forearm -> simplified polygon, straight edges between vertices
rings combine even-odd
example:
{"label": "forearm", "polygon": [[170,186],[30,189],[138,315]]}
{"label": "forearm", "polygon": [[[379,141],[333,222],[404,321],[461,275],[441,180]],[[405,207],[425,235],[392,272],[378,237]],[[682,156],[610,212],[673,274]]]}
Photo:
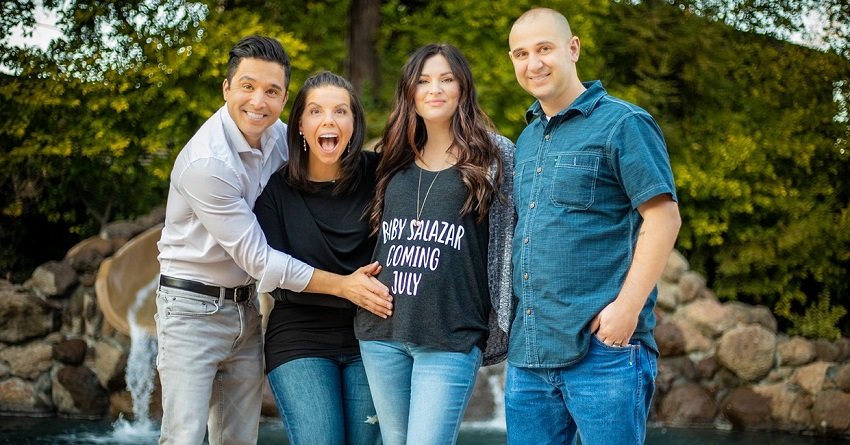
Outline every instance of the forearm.
{"label": "forearm", "polygon": [[632,261],[623,285],[616,300],[638,314],[645,303],[647,298],[661,276],[674,245],[681,225],[677,203],[669,199],[652,200],[640,209],[644,220],[639,233]]}

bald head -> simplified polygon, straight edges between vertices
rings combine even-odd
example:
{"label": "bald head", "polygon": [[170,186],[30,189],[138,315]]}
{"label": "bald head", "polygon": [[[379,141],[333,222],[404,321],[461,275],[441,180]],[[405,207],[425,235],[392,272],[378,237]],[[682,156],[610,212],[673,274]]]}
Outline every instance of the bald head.
{"label": "bald head", "polygon": [[527,11],[518,18],[516,20],[512,26],[511,31],[511,35],[518,26],[533,25],[547,25],[553,31],[562,36],[565,40],[569,40],[573,36],[571,30],[570,26],[565,16],[558,11],[548,8],[534,8]]}

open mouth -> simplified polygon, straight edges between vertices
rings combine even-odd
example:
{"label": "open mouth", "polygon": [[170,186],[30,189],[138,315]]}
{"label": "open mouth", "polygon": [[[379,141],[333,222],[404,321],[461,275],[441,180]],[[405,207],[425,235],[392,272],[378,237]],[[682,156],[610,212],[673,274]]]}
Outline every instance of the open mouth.
{"label": "open mouth", "polygon": [[248,111],[245,112],[248,118],[252,120],[262,120],[264,117],[264,115],[260,113],[256,113]]}
{"label": "open mouth", "polygon": [[320,135],[318,139],[319,145],[323,152],[330,153],[334,151],[338,144],[340,138],[336,135]]}

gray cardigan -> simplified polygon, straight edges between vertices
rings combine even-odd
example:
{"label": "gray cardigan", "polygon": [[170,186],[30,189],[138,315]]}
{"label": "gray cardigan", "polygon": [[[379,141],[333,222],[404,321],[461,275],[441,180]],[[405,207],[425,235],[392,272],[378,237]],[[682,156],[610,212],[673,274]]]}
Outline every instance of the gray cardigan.
{"label": "gray cardigan", "polygon": [[[495,199],[491,205],[489,213],[488,278],[492,308],[489,318],[490,332],[484,354],[483,366],[496,364],[506,359],[508,343],[508,334],[514,308],[512,289],[512,266],[511,245],[516,221],[513,196],[514,150],[516,145],[504,136],[493,134],[492,136],[502,156],[503,166],[502,184],[499,191],[505,198],[505,202]],[[491,171],[495,174],[495,165]]]}

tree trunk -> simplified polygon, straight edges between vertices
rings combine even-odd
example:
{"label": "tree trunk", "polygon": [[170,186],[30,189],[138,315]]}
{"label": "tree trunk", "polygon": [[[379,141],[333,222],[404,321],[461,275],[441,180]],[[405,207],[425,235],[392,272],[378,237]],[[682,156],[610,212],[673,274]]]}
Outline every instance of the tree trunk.
{"label": "tree trunk", "polygon": [[[363,99],[372,101],[376,99],[380,79],[378,65],[378,57],[375,44],[381,20],[380,7],[380,0],[353,0],[349,13],[348,54],[346,62],[346,70],[355,90]],[[363,97],[368,92],[369,97]]]}

